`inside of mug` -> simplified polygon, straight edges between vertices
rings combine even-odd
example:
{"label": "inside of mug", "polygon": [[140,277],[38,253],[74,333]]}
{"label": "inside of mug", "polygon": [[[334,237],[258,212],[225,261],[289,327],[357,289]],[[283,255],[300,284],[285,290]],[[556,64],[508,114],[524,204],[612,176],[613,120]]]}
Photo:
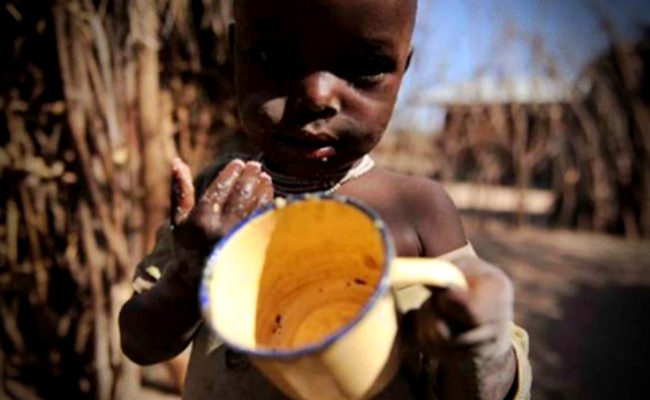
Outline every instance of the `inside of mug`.
{"label": "inside of mug", "polygon": [[230,236],[222,247],[209,261],[209,321],[223,340],[242,349],[255,350],[299,350],[320,343],[343,329],[357,319],[379,286],[382,276],[386,254],[384,238],[378,222],[356,205],[335,199],[321,199],[313,198],[289,203],[253,218]]}

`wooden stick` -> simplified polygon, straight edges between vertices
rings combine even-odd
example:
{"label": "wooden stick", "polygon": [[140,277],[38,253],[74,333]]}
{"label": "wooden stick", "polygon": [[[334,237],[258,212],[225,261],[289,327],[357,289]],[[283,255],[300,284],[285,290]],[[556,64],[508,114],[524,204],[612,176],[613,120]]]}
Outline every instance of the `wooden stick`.
{"label": "wooden stick", "polygon": [[116,369],[115,384],[115,395],[113,400],[131,400],[139,397],[138,394],[141,390],[141,371],[139,367],[126,357],[121,350],[120,337],[118,329],[118,321],[119,311],[132,294],[133,290],[130,281],[123,281],[112,284],[111,291],[111,338],[112,362],[114,366],[120,366]]}
{"label": "wooden stick", "polygon": [[12,310],[9,304],[5,303],[5,299],[0,295],[0,314],[2,317],[2,325],[4,331],[11,343],[18,352],[20,354],[24,354],[27,349],[25,343],[23,336],[18,326],[17,315],[16,310]]}
{"label": "wooden stick", "polygon": [[82,201],[79,208],[82,231],[82,241],[89,271],[94,320],[95,360],[97,379],[97,400],[111,400],[113,383],[110,352],[110,341],[109,337],[110,327],[107,315],[107,303],[102,281],[102,273],[101,266],[103,262],[98,257],[100,251],[96,243],[93,227],[93,219],[86,203]]}
{"label": "wooden stick", "polygon": [[6,212],[7,242],[7,260],[11,269],[14,271],[18,264],[18,240],[20,216],[20,212],[16,203],[13,199],[9,198],[7,201]]}
{"label": "wooden stick", "polygon": [[140,121],[140,130],[144,153],[143,164],[146,214],[144,231],[145,249],[151,249],[155,241],[155,233],[168,217],[167,209],[170,190],[170,169],[171,155],[166,151],[173,146],[170,139],[159,134],[159,120],[160,95],[159,80],[160,69],[158,57],[158,19],[154,2],[150,1],[136,2],[132,10],[132,17],[137,18],[141,23],[141,35],[137,53],[138,67],[138,105]]}
{"label": "wooden stick", "polygon": [[32,202],[31,197],[26,186],[20,186],[19,191],[26,224],[25,225],[28,235],[30,247],[30,256],[34,270],[34,274],[36,283],[36,293],[39,300],[44,303],[47,299],[48,289],[48,276],[43,259],[38,233],[36,227],[37,223],[35,214],[32,208]]}
{"label": "wooden stick", "polygon": [[[116,101],[111,64],[109,46],[105,31],[99,17],[93,9],[91,12],[90,22],[101,69],[104,86],[106,90],[105,109],[105,115],[109,137],[113,151],[121,150],[124,145],[124,138],[121,132],[117,117]],[[92,3],[88,2],[91,8]]]}
{"label": "wooden stick", "polygon": [[593,228],[599,231],[603,231],[608,221],[602,216],[606,215],[603,208],[608,207],[612,197],[611,189],[608,185],[607,170],[602,158],[601,137],[598,126],[583,103],[579,101],[574,101],[570,103],[587,138],[587,146],[588,155],[585,159],[592,173],[593,185],[593,189],[594,211],[592,217]]}
{"label": "wooden stick", "polygon": [[94,207],[98,213],[108,243],[118,260],[121,270],[125,275],[130,269],[130,261],[128,255],[128,248],[124,238],[118,234],[111,221],[107,204],[94,178],[91,166],[91,157],[85,141],[86,120],[83,106],[77,98],[77,84],[73,83],[69,56],[67,50],[69,46],[66,37],[65,27],[67,19],[65,10],[60,0],[54,10],[56,37],[59,50],[59,61],[64,84],[64,89],[68,110],[68,118],[73,140],[78,153],[84,178]]}

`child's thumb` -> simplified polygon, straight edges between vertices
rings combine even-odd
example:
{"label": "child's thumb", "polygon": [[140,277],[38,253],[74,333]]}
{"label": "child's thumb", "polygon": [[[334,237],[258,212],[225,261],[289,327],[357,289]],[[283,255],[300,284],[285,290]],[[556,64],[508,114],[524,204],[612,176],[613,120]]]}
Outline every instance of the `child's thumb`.
{"label": "child's thumb", "polygon": [[195,190],[192,179],[192,174],[188,165],[179,158],[175,158],[172,163],[171,217],[173,225],[177,225],[183,222],[193,208],[195,203]]}

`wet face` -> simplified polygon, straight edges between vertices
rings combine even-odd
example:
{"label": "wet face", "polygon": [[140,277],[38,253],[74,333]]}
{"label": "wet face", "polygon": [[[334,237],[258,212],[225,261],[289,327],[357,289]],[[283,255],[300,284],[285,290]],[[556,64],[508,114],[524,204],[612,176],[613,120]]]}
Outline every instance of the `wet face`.
{"label": "wet face", "polygon": [[286,0],[279,2],[261,2],[257,0],[238,0],[235,15],[236,22],[234,55],[240,117],[248,137],[265,155],[267,161],[290,173],[307,176],[348,166],[370,151],[379,141],[389,121],[409,58],[414,8],[411,0]]}

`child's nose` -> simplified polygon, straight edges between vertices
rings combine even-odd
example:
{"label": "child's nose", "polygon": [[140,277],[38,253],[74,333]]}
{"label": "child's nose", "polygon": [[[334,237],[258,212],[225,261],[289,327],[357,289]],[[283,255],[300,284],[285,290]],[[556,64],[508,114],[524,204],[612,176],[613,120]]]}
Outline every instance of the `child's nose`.
{"label": "child's nose", "polygon": [[298,102],[304,107],[310,111],[318,114],[323,118],[330,118],[339,113],[341,106],[341,102],[337,92],[338,78],[333,74],[326,72],[313,72],[303,78],[301,94]]}

